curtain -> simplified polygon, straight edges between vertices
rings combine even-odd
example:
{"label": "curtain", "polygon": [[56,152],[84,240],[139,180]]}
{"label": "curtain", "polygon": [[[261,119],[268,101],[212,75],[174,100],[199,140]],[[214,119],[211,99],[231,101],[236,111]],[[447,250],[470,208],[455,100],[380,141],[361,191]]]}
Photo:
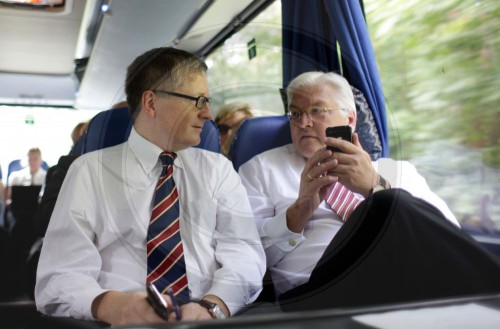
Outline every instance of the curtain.
{"label": "curtain", "polygon": [[304,72],[313,70],[334,71],[341,74],[356,88],[362,91],[372,112],[382,146],[381,157],[389,156],[388,137],[384,97],[380,78],[376,64],[373,50],[361,5],[358,0],[309,0],[305,1],[289,0],[282,0],[283,44],[283,85],[285,89],[291,79]]}

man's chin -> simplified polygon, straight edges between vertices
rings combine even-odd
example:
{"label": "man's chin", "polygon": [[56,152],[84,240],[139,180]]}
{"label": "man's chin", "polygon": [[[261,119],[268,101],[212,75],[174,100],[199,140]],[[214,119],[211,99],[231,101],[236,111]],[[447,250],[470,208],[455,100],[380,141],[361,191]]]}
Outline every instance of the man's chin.
{"label": "man's chin", "polygon": [[313,146],[309,146],[305,147],[300,147],[302,148],[298,149],[298,153],[302,155],[304,158],[308,159],[312,157],[316,152],[316,151],[320,149],[321,147],[316,146],[312,147]]}
{"label": "man's chin", "polygon": [[201,143],[201,139],[200,136],[194,136],[189,146],[192,147],[197,146]]}

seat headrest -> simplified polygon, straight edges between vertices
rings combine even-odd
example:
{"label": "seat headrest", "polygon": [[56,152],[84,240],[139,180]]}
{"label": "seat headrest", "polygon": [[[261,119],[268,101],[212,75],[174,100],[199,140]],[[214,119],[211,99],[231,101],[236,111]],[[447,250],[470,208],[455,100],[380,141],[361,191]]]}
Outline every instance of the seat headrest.
{"label": "seat headrest", "polygon": [[267,150],[288,144],[292,142],[291,138],[289,120],[285,115],[273,116],[257,117],[246,119],[238,129],[232,143],[227,157],[231,160],[236,171],[238,171],[239,167],[254,156]]}

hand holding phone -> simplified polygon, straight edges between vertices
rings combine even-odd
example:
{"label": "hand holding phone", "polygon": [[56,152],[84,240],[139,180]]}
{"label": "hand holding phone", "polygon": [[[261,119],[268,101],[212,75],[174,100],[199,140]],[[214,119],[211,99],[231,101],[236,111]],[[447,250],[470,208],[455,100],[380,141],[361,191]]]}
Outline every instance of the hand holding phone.
{"label": "hand holding phone", "polygon": [[166,320],[168,319],[169,312],[168,310],[168,306],[165,300],[161,294],[153,284],[149,283],[148,283],[146,287],[147,289],[147,295],[148,295],[147,299],[150,304],[154,309],[157,314],[162,318]]}
{"label": "hand holding phone", "polygon": [[[348,141],[352,143],[352,130],[351,126],[347,125],[343,126],[338,126],[330,127],[326,128],[326,136],[328,137],[339,138]],[[327,146],[327,149],[331,150],[333,152],[341,152],[341,150],[335,147],[329,146]]]}
{"label": "hand holding phone", "polygon": [[181,320],[182,316],[181,318],[180,308],[176,298],[175,297],[173,290],[169,287],[166,291],[171,300],[173,306],[173,310],[175,314],[176,318],[177,321]]}

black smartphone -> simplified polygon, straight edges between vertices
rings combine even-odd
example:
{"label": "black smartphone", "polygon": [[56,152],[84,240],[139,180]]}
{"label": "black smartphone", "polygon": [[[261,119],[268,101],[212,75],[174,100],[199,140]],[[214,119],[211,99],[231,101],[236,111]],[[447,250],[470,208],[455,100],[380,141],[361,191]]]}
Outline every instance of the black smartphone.
{"label": "black smartphone", "polygon": [[[348,141],[352,143],[352,130],[351,126],[347,125],[343,126],[338,126],[330,127],[326,128],[326,135],[327,137],[340,138],[344,140]],[[341,152],[341,150],[337,148],[329,146],[327,148],[333,152]]]}
{"label": "black smartphone", "polygon": [[167,304],[165,300],[161,294],[158,290],[153,284],[149,283],[146,287],[147,291],[148,298],[147,298],[149,303],[154,309],[159,316],[164,319],[168,319],[168,315],[169,313]]}

